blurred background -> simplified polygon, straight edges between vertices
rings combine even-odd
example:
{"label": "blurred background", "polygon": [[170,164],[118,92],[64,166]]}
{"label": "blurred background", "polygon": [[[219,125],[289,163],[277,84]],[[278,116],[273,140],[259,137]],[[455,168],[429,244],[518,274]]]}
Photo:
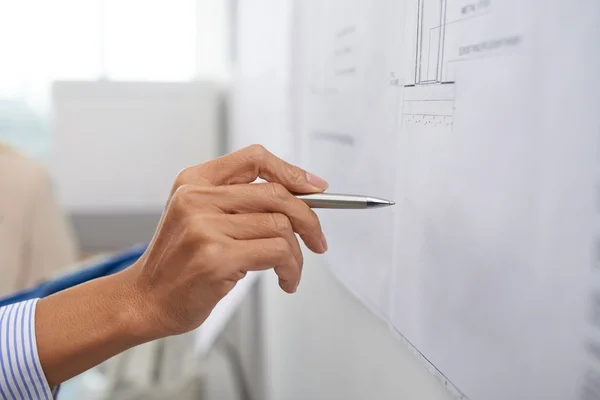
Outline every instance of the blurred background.
{"label": "blurred background", "polygon": [[140,0],[56,0],[50,1],[25,0],[21,1],[4,1],[0,3],[0,47],[3,52],[0,79],[0,95],[2,99],[2,129],[0,134],[3,141],[14,145],[42,160],[48,161],[51,153],[52,139],[51,110],[54,105],[51,100],[52,85],[57,81],[169,82],[190,83],[200,80],[225,82],[230,78],[233,46],[233,8],[230,1],[214,1],[178,0],[169,2],[158,0],[147,2]]}
{"label": "blurred background", "polygon": [[[252,142],[261,142],[261,131],[283,133],[279,142],[268,147],[277,154],[285,152],[291,108],[288,103],[292,0],[0,0],[0,274],[0,296],[99,262],[117,253],[150,240],[177,172],[187,166],[200,163]],[[272,274],[262,277],[238,299],[218,310],[220,318],[209,333],[197,332],[144,345],[115,358],[64,385],[59,399],[309,399],[360,399],[371,398],[442,399],[448,396],[438,383],[390,333],[388,327],[339,285],[321,260],[308,254],[301,291],[295,296],[282,295]],[[241,111],[239,102],[255,106]],[[241,15],[253,15],[251,24]],[[240,121],[260,121],[246,125]]]}
{"label": "blurred background", "polygon": [[[233,71],[235,2],[226,0],[17,0],[0,0],[0,264],[2,271],[1,297],[49,278],[99,263],[113,254],[150,240],[165,203],[174,177],[181,168],[212,159],[226,152],[226,104]],[[185,366],[183,354],[194,348],[194,335],[142,346],[63,386],[61,398],[148,398],[151,390],[160,398],[241,398],[249,390],[239,376],[239,356],[227,350],[216,350],[193,359]],[[173,388],[160,392],[166,380]],[[226,341],[229,350],[233,338]]]}

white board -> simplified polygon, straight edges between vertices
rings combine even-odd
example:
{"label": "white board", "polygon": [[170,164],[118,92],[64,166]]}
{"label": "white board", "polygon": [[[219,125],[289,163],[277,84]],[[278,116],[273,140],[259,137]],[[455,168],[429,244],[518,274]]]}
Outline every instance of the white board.
{"label": "white board", "polygon": [[323,224],[330,243],[329,259],[337,276],[410,344],[458,397],[474,399],[600,399],[600,265],[598,189],[600,114],[600,46],[595,42],[600,32],[600,3],[593,0],[576,2],[529,0],[303,0],[296,3],[293,74],[294,133],[300,137],[303,166],[329,180],[332,190],[392,198],[397,202],[396,208],[369,212],[322,212]]}
{"label": "white board", "polygon": [[[305,168],[329,180],[331,192],[355,193],[388,198],[393,198],[395,173],[388,161],[394,157],[394,119],[386,118],[396,106],[397,91],[390,86],[385,66],[385,55],[380,33],[382,15],[370,1],[345,0],[322,2],[298,2],[296,42],[293,46],[296,57],[294,65],[298,67],[294,80],[299,89],[295,91],[295,132],[302,137],[302,161]],[[373,213],[339,212],[320,212],[331,251],[332,266],[338,276],[356,290],[357,294],[379,313],[389,316],[389,287],[393,249],[392,235],[393,225],[391,210],[382,210]]]}

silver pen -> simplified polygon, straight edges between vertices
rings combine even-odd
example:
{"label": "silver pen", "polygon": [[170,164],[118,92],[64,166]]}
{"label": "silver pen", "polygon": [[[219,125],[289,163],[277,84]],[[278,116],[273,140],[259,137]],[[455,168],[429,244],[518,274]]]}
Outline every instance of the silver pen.
{"label": "silver pen", "polygon": [[335,209],[367,209],[385,207],[394,205],[395,203],[391,201],[373,197],[361,196],[344,194],[322,193],[318,193],[314,194],[306,194],[296,195],[297,198],[305,202],[310,208]]}

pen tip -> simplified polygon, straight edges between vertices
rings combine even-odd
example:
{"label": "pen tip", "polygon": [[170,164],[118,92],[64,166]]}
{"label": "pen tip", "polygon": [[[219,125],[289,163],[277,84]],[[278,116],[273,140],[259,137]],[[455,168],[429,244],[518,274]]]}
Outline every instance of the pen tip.
{"label": "pen tip", "polygon": [[367,206],[370,207],[374,208],[391,206],[395,205],[395,202],[378,198],[368,198],[367,202]]}

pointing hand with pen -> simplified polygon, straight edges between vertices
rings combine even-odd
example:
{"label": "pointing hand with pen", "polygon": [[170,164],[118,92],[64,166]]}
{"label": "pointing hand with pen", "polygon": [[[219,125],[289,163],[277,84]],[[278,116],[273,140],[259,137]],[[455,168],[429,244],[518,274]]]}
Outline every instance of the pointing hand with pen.
{"label": "pointing hand with pen", "polygon": [[[252,146],[207,163],[185,169],[178,174],[162,219],[146,254],[126,273],[141,301],[137,308],[149,315],[143,317],[153,321],[154,337],[185,332],[198,326],[207,318],[213,308],[247,272],[273,268],[279,279],[279,284],[286,293],[294,293],[300,281],[303,259],[296,232],[311,251],[323,254],[327,249],[327,243],[317,216],[307,204],[289,192],[312,193],[324,191],[328,186],[325,181],[279,159],[260,146]],[[252,184],[259,177],[269,182]]]}
{"label": "pointing hand with pen", "polygon": [[[88,369],[125,350],[148,341],[193,330],[203,323],[216,305],[249,271],[273,269],[279,278],[279,284],[286,293],[295,293],[301,278],[303,257],[296,233],[315,254],[327,252],[327,242],[318,218],[311,208],[370,208],[393,204],[380,199],[323,193],[329,186],[324,180],[276,157],[260,146],[254,145],[198,166],[190,167],[180,172],[176,179],[155,235],[143,256],[132,266],[120,273],[83,284],[40,300],[35,311],[35,325],[38,355],[49,385],[56,385]],[[252,183],[261,177],[266,183]]]}
{"label": "pointing hand with pen", "polygon": [[[321,193],[329,186],[324,180],[276,157],[261,146],[255,145],[204,164],[184,169],[177,177],[163,217],[147,252],[136,265],[125,274],[138,294],[139,303],[136,308],[144,313],[143,318],[154,322],[151,327],[153,337],[182,333],[199,326],[208,316],[216,304],[250,271],[273,269],[279,278],[279,285],[286,293],[294,293],[300,282],[303,263],[303,257],[296,233],[312,252],[321,254],[327,251],[327,242],[318,218],[310,206],[334,207],[342,205],[358,207],[356,198],[315,198],[315,193]],[[263,178],[267,183],[251,184],[258,178]],[[369,199],[374,205],[378,199]]]}

